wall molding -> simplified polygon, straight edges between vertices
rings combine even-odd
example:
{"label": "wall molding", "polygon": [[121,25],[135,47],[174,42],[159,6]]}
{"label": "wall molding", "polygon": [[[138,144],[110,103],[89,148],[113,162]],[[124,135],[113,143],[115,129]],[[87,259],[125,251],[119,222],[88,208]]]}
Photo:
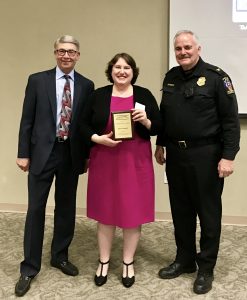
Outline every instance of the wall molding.
{"label": "wall molding", "polygon": [[[27,208],[27,204],[16,204],[4,203],[0,203],[0,212],[9,212],[22,213],[26,213]],[[222,219],[222,223],[226,225],[238,225],[247,226],[247,216],[223,216]],[[172,221],[172,217],[170,212],[155,212],[155,220],[158,221]],[[86,216],[86,209],[84,208],[77,208],[76,213],[77,216]],[[46,209],[46,214],[51,215],[52,215],[54,210],[54,206],[47,206]]]}

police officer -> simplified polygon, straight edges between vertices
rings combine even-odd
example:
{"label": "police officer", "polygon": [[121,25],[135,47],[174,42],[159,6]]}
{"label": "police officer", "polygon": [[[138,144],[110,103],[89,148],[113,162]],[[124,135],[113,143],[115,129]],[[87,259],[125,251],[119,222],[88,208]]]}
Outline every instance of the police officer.
{"label": "police officer", "polygon": [[[163,279],[169,279],[177,277],[184,273],[193,273],[198,269],[197,277],[194,283],[193,289],[196,294],[203,294],[211,290],[214,277],[213,271],[216,263],[220,240],[222,208],[221,196],[223,190],[224,178],[233,173],[233,162],[239,148],[240,131],[237,102],[234,89],[228,75],[219,68],[205,62],[200,58],[201,47],[194,33],[184,29],[176,34],[174,40],[174,47],[176,59],[179,65],[167,72],[163,84],[163,94],[160,109],[163,121],[163,131],[157,138],[155,157],[159,164],[166,162],[166,170],[169,187],[169,193],[171,209],[175,231],[177,250],[175,261],[170,265],[161,269],[158,275]],[[200,240],[200,252],[196,251],[196,226],[197,217],[199,218],[201,231]],[[164,154],[164,147],[166,147],[166,158]]]}

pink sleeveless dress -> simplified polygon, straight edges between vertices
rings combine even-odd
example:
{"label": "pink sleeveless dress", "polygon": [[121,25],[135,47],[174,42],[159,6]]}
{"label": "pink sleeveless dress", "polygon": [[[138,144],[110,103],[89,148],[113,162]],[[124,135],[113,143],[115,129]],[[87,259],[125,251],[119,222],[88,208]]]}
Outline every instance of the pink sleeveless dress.
{"label": "pink sleeveless dress", "polygon": [[[105,225],[113,225],[122,228],[133,228],[145,223],[154,221],[154,173],[152,159],[152,153],[150,141],[142,139],[135,132],[135,136],[133,140],[126,140],[114,147],[113,148],[97,144],[91,149],[88,176],[87,205],[87,216]],[[126,98],[112,96],[110,110],[110,112],[133,109],[133,96]],[[104,133],[112,132],[111,117],[111,113]]]}

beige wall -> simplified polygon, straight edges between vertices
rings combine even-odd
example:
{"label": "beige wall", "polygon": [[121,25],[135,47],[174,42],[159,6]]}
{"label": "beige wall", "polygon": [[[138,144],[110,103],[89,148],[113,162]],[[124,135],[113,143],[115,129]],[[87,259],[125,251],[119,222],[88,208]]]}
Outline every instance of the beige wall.
{"label": "beige wall", "polygon": [[[76,69],[94,81],[97,87],[107,84],[104,72],[106,64],[116,52],[124,51],[132,54],[141,70],[137,83],[151,89],[158,102],[161,96],[160,91],[162,80],[167,67],[168,0],[124,0],[73,0],[69,1],[61,0],[45,0],[41,1],[33,0],[1,0],[0,8],[1,48],[0,46],[1,68],[0,80],[1,84],[1,133],[0,162],[1,167],[0,182],[0,209],[13,209],[27,204],[26,175],[19,170],[15,164],[18,130],[23,98],[28,74],[50,68],[55,65],[53,54],[53,41],[62,34],[72,34],[81,41],[81,59],[78,63]],[[241,151],[236,162],[236,171],[233,176],[227,179],[224,194],[224,215],[231,216],[247,217],[247,204],[245,197],[247,172],[245,167],[247,163],[247,120],[241,121],[242,131]],[[163,169],[155,164],[156,182],[156,210],[162,218],[165,213],[170,211],[167,190],[167,185],[163,184]],[[81,176],[78,192],[78,208],[85,208],[86,176]],[[51,194],[48,205],[53,205],[53,198]]]}

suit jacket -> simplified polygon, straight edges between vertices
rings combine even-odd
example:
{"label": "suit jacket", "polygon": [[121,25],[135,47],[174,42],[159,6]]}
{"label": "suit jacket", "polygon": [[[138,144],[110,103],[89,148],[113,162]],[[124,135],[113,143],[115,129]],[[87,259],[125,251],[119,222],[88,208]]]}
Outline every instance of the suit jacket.
{"label": "suit jacket", "polygon": [[[56,72],[56,68],[30,75],[27,84],[24,101],[19,133],[18,158],[30,158],[30,171],[37,175],[41,173],[52,151],[56,137],[56,116],[57,112],[56,91],[56,81],[55,76]],[[85,163],[86,151],[82,138],[78,129],[81,115],[84,106],[89,96],[94,91],[94,83],[76,72],[74,74],[74,92],[72,117],[69,134],[69,139],[71,151],[72,162],[76,172],[83,173]]]}
{"label": "suit jacket", "polygon": [[[91,144],[91,136],[96,133],[100,135],[103,134],[104,130],[106,127],[110,112],[110,107],[112,91],[112,85],[107,85],[109,86],[102,87],[94,91],[86,105],[83,114],[83,122],[81,126],[83,137],[88,146],[92,145]],[[139,122],[135,122],[135,131],[144,139],[150,139],[150,135],[157,135],[161,129],[161,119],[159,109],[156,101],[154,97],[151,92],[147,89],[139,86],[133,85],[133,95],[134,103],[138,102],[145,105],[145,109],[147,116],[150,120],[152,124],[150,130],[149,130]]]}

